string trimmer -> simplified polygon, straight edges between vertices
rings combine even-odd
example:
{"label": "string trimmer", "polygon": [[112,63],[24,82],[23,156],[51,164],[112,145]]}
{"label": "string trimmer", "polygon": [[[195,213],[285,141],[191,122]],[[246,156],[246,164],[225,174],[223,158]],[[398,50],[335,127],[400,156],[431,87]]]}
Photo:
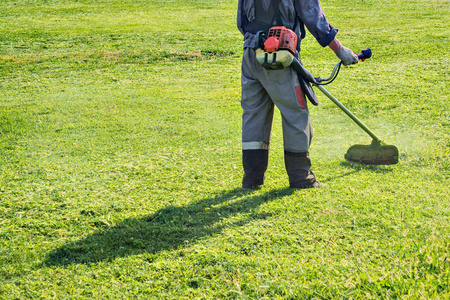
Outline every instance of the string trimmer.
{"label": "string trimmer", "polygon": [[[300,82],[306,95],[314,105],[318,104],[317,99],[309,84],[310,83],[322,92],[345,113],[373,139],[371,145],[354,145],[350,147],[345,155],[345,159],[350,162],[368,165],[386,165],[398,163],[398,150],[396,146],[386,144],[377,136],[372,131],[341,103],[326,90],[323,86],[331,83],[338,75],[342,62],[339,62],[334,68],[330,77],[323,79],[319,77],[314,77],[301,63],[296,57],[297,36],[294,32],[282,26],[271,27],[267,36],[264,32],[258,32],[257,37],[259,41],[259,45],[255,48],[256,53],[256,57],[263,67],[269,70],[282,69],[291,66],[299,75]],[[372,53],[370,49],[364,49],[357,57],[362,61],[371,57]]]}

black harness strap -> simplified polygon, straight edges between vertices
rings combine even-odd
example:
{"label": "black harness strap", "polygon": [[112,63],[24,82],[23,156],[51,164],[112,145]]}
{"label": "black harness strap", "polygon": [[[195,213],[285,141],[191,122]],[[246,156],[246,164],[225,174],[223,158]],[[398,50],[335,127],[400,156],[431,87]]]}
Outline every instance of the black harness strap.
{"label": "black harness strap", "polygon": [[265,11],[263,4],[263,0],[254,0],[255,10],[255,20],[251,22],[246,26],[245,31],[255,34],[259,31],[263,31],[267,34],[270,28],[274,26],[281,26],[283,25],[282,21],[281,14],[279,7],[279,0],[271,0],[268,8]]}

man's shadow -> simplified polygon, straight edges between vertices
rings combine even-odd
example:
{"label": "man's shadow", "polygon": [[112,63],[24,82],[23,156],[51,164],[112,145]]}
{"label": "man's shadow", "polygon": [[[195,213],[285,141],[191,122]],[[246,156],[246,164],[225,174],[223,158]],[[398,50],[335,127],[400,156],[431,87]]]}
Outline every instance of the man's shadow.
{"label": "man's shadow", "polygon": [[[127,219],[113,227],[96,232],[80,240],[66,244],[48,254],[43,264],[47,266],[61,266],[73,264],[89,264],[104,261],[111,261],[116,258],[145,253],[156,254],[162,251],[176,249],[181,246],[195,242],[201,238],[217,234],[225,228],[244,225],[256,219],[263,219],[271,216],[271,213],[261,213],[256,210],[261,204],[292,194],[293,190],[285,188],[269,191],[263,194],[255,193],[247,193],[237,189],[217,196],[208,198],[182,206],[168,206],[148,216]],[[245,218],[235,218],[239,220],[234,222],[232,217],[244,213]]]}

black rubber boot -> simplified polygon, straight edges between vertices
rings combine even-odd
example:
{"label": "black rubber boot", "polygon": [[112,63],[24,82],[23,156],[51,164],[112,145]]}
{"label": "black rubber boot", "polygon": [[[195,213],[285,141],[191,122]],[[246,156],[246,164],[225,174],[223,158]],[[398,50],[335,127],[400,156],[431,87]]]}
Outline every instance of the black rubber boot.
{"label": "black rubber boot", "polygon": [[309,156],[309,152],[296,153],[284,150],[285,165],[286,169],[289,179],[290,188],[295,189],[300,189],[316,187],[320,184],[316,179],[314,174],[311,169],[311,161]]}
{"label": "black rubber boot", "polygon": [[264,183],[264,175],[268,165],[268,150],[262,149],[258,149],[256,150],[243,150],[243,161],[244,175],[242,183],[242,189],[256,189]]}

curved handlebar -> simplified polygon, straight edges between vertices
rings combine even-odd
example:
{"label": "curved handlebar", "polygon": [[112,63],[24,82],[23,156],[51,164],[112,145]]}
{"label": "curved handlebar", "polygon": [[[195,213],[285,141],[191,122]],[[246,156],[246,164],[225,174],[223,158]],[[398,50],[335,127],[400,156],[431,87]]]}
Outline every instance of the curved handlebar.
{"label": "curved handlebar", "polygon": [[[331,83],[337,76],[339,72],[342,62],[340,62],[335,66],[331,75],[329,78],[323,79],[319,77],[315,77],[305,68],[303,66],[300,61],[294,58],[291,66],[295,71],[299,73],[301,77],[302,77],[309,82],[316,85],[325,85]],[[366,60],[372,56],[372,52],[370,48],[368,48],[361,51],[361,53],[357,54],[358,59],[362,61]]]}

